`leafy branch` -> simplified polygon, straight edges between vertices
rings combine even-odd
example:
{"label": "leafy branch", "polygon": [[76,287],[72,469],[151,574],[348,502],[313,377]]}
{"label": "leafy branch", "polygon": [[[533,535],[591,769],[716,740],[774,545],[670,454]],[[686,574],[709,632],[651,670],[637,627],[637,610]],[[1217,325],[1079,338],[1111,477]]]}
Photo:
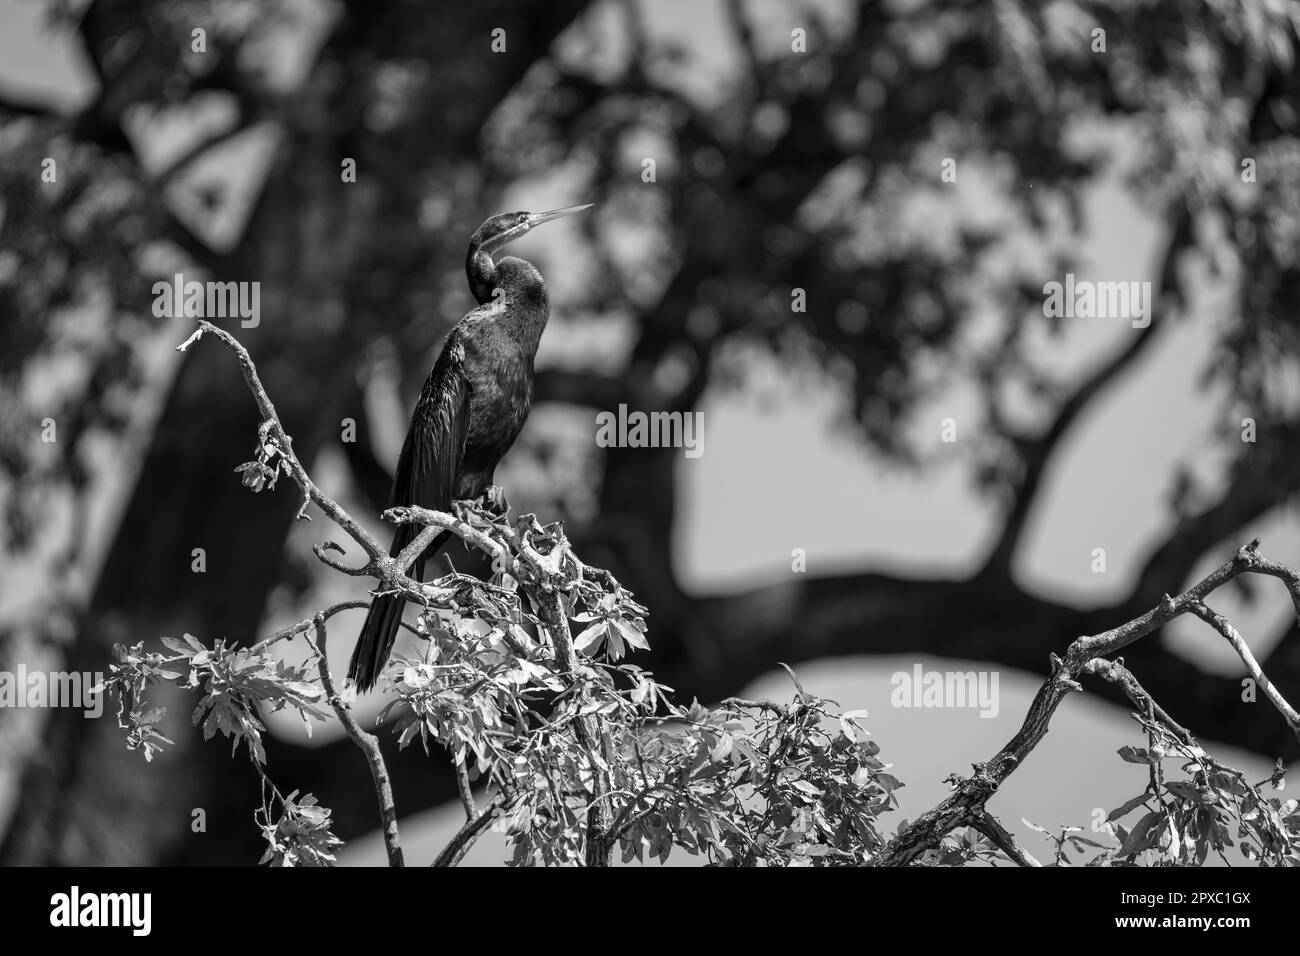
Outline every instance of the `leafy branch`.
{"label": "leafy branch", "polygon": [[[385,520],[421,526],[415,540],[395,558],[312,480],[297,458],[247,351],[229,334],[203,321],[181,349],[212,333],[234,351],[262,417],[254,459],[236,469],[252,492],[273,488],[286,475],[303,495],[299,518],[314,504],[363,550],[363,563],[349,566],[333,541],[314,546],[318,560],[339,573],[375,578],[377,592],[398,592],[418,606],[419,654],[393,658],[382,679],[392,698],[381,716],[402,749],[418,741],[429,755],[441,750],[454,767],[467,820],[432,864],[454,867],[489,826],[506,835],[513,865],[609,864],[617,851],[623,860],[666,859],[675,847],[726,866],[959,865],[1007,858],[1022,866],[1040,865],[986,809],[987,801],[1046,734],[1051,715],[1084,675],[1118,684],[1134,703],[1148,746],[1120,750],[1121,759],[1148,767],[1148,788],[1107,815],[1102,843],[1069,826],[1050,836],[1058,866],[1083,853],[1089,865],[1203,863],[1211,851],[1222,857],[1235,829],[1241,852],[1262,863],[1300,865],[1300,817],[1296,803],[1262,795],[1260,785],[1281,786],[1281,771],[1257,785],[1212,758],[1149,696],[1116,654],[1182,613],[1198,615],[1231,643],[1266,696],[1299,735],[1296,713],[1254,660],[1240,634],[1203,602],[1211,592],[1242,573],[1271,575],[1284,581],[1300,614],[1300,575],[1259,555],[1256,541],[1187,592],[1110,631],[1077,639],[1052,667],[1016,736],[968,779],[952,778],[953,794],[889,838],[880,829],[879,816],[896,809],[899,782],[865,729],[866,711],[845,711],[805,690],[791,670],[795,693],[791,702],[730,698],[713,708],[675,703],[672,691],[627,657],[648,647],[646,609],[608,571],[587,565],[572,550],[562,525],[458,501],[450,514],[411,506],[389,509]],[[325,632],[329,617],[367,602],[335,604],[244,649],[219,639],[209,648],[191,636],[162,640],[170,655],[120,646],[106,688],[115,695],[128,746],[151,758],[170,741],[156,730],[166,711],[148,702],[150,687],[162,682],[203,691],[192,718],[207,739],[219,733],[246,747],[265,794],[257,819],[269,846],[262,860],[282,865],[329,865],[341,841],[330,831],[330,812],[311,795],[282,794],[267,774],[260,713],[290,708],[311,728],[327,703],[368,762],[390,866],[404,865],[394,795],[377,737],[359,726],[329,669]],[[454,572],[427,583],[407,576],[415,557],[442,532],[450,532],[493,562],[489,581]],[[275,645],[300,638],[312,651],[307,665],[291,667],[271,652]],[[1166,760],[1180,760],[1186,780],[1165,780]],[[1121,821],[1144,809],[1132,827]],[[484,791],[480,810],[472,788]]]}

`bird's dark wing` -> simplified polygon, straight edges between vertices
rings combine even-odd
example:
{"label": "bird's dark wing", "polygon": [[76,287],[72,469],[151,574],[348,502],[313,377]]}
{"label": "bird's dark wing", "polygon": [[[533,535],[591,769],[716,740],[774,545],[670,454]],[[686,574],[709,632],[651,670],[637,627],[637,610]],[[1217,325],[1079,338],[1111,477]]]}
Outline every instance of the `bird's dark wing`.
{"label": "bird's dark wing", "polygon": [[[415,505],[435,510],[448,510],[454,493],[456,477],[462,461],[469,425],[469,383],[465,373],[466,355],[460,330],[451,332],[418,400],[397,466],[391,501],[392,506]],[[401,621],[405,600],[400,594],[377,595],[372,602],[350,662],[349,677],[362,690],[373,688],[392,650]],[[419,525],[401,524],[395,532],[389,554],[395,557],[419,535]],[[423,580],[425,561],[449,539],[450,532],[442,532],[413,564],[409,572],[415,580]]]}
{"label": "bird's dark wing", "polygon": [[465,369],[465,346],[459,329],[454,329],[449,336],[417,402],[399,460],[395,477],[391,502],[392,506],[413,505],[438,510],[447,510],[452,502],[469,427],[469,385]]}

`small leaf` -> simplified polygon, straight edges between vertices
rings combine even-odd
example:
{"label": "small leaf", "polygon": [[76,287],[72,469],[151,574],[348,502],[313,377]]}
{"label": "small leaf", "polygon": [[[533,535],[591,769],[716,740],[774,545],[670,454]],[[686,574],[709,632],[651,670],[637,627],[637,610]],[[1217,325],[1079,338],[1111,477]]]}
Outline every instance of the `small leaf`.
{"label": "small leaf", "polygon": [[850,740],[856,740],[856,730],[866,734],[870,733],[861,726],[860,721],[866,719],[869,711],[863,709],[844,712],[839,719],[842,735]]}
{"label": "small leaf", "polygon": [[587,626],[574,640],[574,647],[576,651],[589,655],[604,640],[608,632],[608,622],[603,620]]}
{"label": "small leaf", "polygon": [[1119,807],[1110,811],[1106,818],[1108,822],[1122,818],[1137,807],[1144,805],[1148,797],[1145,792],[1127,801]]}
{"label": "small leaf", "polygon": [[1140,819],[1123,843],[1117,855],[1122,857],[1131,855],[1146,849],[1154,843],[1156,836],[1156,825],[1161,821],[1161,814],[1153,810]]}
{"label": "small leaf", "polygon": [[1146,765],[1154,764],[1156,760],[1147,750],[1126,745],[1117,751],[1118,755],[1125,761],[1130,763]]}
{"label": "small leaf", "polygon": [[642,631],[626,620],[620,618],[613,621],[614,625],[622,638],[631,646],[641,650],[648,650],[650,646]]}

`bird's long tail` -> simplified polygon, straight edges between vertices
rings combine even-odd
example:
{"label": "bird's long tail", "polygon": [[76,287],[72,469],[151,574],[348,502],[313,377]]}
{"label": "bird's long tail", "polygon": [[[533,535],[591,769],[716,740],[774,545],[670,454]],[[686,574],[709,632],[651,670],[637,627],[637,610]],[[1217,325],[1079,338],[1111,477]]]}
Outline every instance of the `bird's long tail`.
{"label": "bird's long tail", "polygon": [[[403,597],[396,595],[381,595],[373,599],[350,661],[348,677],[360,691],[367,691],[375,685],[392,650],[401,623],[405,602]],[[412,564],[411,577],[422,581],[425,561],[437,553],[450,537],[450,532],[445,532],[436,537],[428,549]],[[417,535],[422,528],[408,524],[400,526],[395,535],[390,551],[390,556],[397,556]]]}

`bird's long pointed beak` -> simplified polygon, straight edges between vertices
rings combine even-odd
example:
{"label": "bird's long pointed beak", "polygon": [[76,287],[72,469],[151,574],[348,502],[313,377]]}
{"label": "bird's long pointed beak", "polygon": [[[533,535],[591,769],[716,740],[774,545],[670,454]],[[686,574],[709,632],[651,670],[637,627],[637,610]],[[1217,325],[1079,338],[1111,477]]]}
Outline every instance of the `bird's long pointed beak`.
{"label": "bird's long pointed beak", "polygon": [[595,203],[588,203],[539,213],[532,214],[529,219],[529,227],[531,228],[546,222],[583,211],[592,207]]}

